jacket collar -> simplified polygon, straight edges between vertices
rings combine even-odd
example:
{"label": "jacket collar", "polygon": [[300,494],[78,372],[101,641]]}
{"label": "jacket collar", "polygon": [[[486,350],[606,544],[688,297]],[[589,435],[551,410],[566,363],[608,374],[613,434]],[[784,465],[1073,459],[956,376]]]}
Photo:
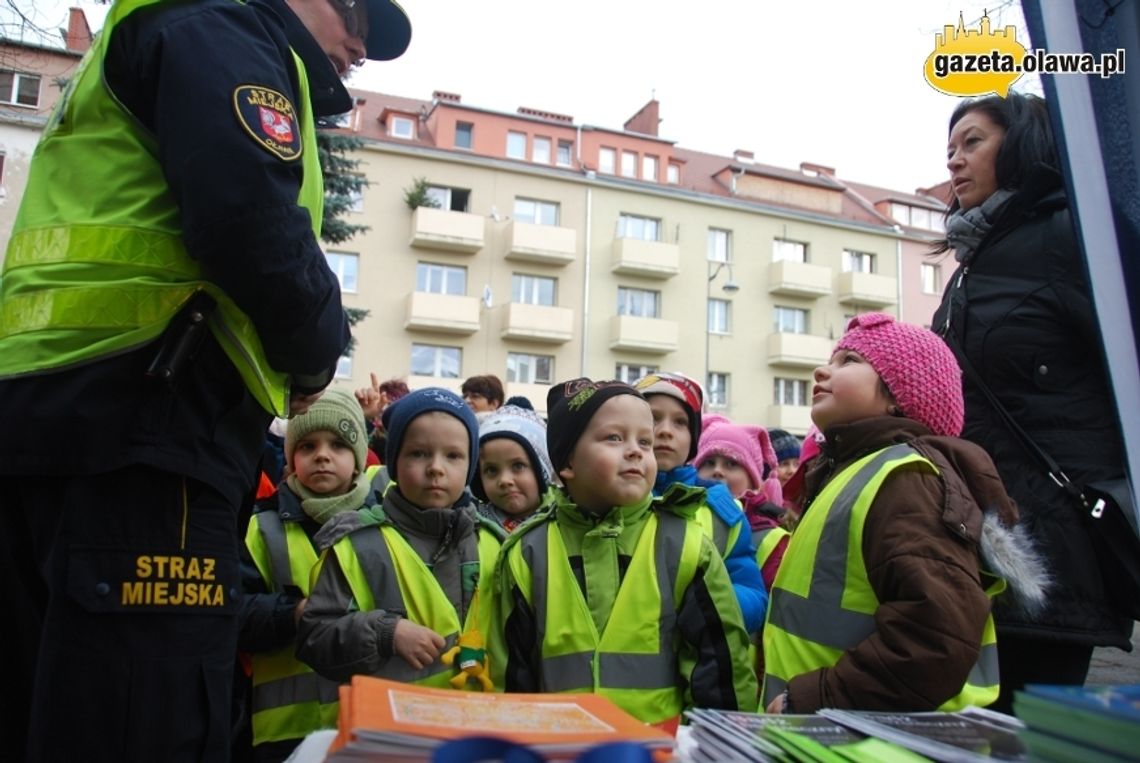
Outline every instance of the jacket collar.
{"label": "jacket collar", "polygon": [[286,38],[290,46],[303,62],[310,87],[310,99],[314,117],[332,116],[350,111],[353,105],[353,100],[328,57],[302,22],[284,0],[252,0],[258,4],[264,5],[279,16],[283,24]]}
{"label": "jacket collar", "polygon": [[587,531],[597,528],[605,528],[616,529],[619,533],[624,526],[634,524],[650,511],[653,499],[653,495],[646,495],[640,502],[627,506],[614,507],[602,516],[585,511],[576,505],[564,488],[559,488],[554,499],[554,510],[559,523],[579,527]]}

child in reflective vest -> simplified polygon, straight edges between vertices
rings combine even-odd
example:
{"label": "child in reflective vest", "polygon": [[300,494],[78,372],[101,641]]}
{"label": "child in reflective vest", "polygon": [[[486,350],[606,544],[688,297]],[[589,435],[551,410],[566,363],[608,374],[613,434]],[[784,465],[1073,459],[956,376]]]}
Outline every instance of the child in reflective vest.
{"label": "child in reflective vest", "polygon": [[470,487],[475,496],[480,499],[479,511],[499,525],[508,533],[512,532],[534,513],[541,505],[549,488],[556,480],[546,447],[546,425],[534,411],[512,405],[505,405],[484,416],[480,422],[479,457],[475,476]]}
{"label": "child in reflective vest", "polygon": [[478,427],[473,413],[456,394],[443,388],[426,388],[411,393],[384,409],[382,423],[387,434],[385,466],[396,482],[388,484],[379,504],[332,520],[316,537],[322,548],[312,591],[300,622],[297,655],[325,677],[345,683],[356,673],[446,689],[463,666],[441,659],[463,640],[464,648],[475,648],[469,634],[488,634],[489,596],[476,597],[481,582],[490,580],[503,531],[480,516],[466,487],[474,474]]}
{"label": "child in reflective vest", "polygon": [[963,422],[962,376],[952,353],[934,333],[883,314],[863,314],[852,319],[827,364],[815,369],[811,417],[824,435],[822,450],[805,476],[807,502],[776,576],[763,638],[766,667],[760,710],[809,714],[823,707],[888,711],[953,711],[968,705],[986,706],[998,697],[999,679],[991,600],[1008,587],[1018,605],[1030,610],[1043,604],[1048,583],[1043,564],[1016,523],[1017,511],[986,452],[959,437]]}
{"label": "child in reflective vest", "polygon": [[654,450],[658,471],[654,486],[654,496],[666,496],[671,489],[701,488],[706,490],[706,504],[701,519],[725,561],[749,633],[757,633],[763,623],[768,596],[757,565],[748,525],[741,507],[721,483],[700,478],[692,461],[696,454],[702,421],[703,393],[699,384],[684,375],[672,373],[654,373],[640,379],[633,385],[648,399],[654,418]]}
{"label": "child in reflective vest", "polygon": [[287,474],[275,493],[258,502],[248,525],[243,556],[243,596],[239,649],[252,653],[252,737],[255,761],[283,761],[309,732],[335,726],[338,705],[336,683],[323,679],[294,657],[297,624],[310,589],[310,571],[318,560],[314,536],[327,521],[338,514],[354,511],[372,501],[365,468],[366,432],[362,409],[353,395],[338,388],[327,389],[314,405],[288,422],[284,443]]}
{"label": "child in reflective vest", "polygon": [[496,584],[496,638],[492,638],[491,669],[508,692],[588,692],[602,694],[639,719],[652,723],[668,723],[689,706],[738,709],[753,708],[757,683],[747,656],[748,636],[723,561],[694,515],[704,500],[703,489],[677,490],[668,499],[654,499],[651,492],[657,470],[653,452],[653,419],[647,400],[628,384],[578,379],[552,386],[548,396],[548,448],[552,464],[565,487],[554,489],[549,511],[543,510],[504,542]]}

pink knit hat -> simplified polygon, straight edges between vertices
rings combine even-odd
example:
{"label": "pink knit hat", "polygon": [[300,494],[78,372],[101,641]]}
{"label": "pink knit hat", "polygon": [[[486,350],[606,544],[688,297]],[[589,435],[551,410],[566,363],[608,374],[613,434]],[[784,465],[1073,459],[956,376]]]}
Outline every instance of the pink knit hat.
{"label": "pink knit hat", "polygon": [[[729,458],[741,465],[748,474],[754,490],[765,493],[768,500],[778,505],[782,504],[782,492],[777,473],[778,461],[767,431],[759,426],[735,424],[727,418],[716,414],[704,416],[699,445],[693,464],[699,468],[706,460],[717,455]],[[767,480],[762,476],[767,469],[769,475]]]}
{"label": "pink knit hat", "polygon": [[925,425],[936,435],[959,436],[964,424],[964,404],[960,369],[952,352],[934,332],[915,325],[898,322],[892,316],[881,313],[869,313],[856,316],[848,323],[847,331],[837,344],[834,350],[851,349],[862,355],[878,374],[894,397],[903,415]]}

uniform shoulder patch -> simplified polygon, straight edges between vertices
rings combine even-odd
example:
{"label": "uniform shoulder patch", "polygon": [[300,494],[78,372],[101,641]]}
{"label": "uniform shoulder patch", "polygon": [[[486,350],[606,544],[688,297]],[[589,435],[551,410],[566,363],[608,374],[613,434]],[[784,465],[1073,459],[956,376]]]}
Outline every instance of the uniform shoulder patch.
{"label": "uniform shoulder patch", "polygon": [[294,161],[302,155],[302,144],[296,110],[290,100],[283,94],[273,89],[257,85],[240,85],[233,91],[233,103],[236,116],[243,129],[253,138],[256,143],[272,154],[285,161]]}

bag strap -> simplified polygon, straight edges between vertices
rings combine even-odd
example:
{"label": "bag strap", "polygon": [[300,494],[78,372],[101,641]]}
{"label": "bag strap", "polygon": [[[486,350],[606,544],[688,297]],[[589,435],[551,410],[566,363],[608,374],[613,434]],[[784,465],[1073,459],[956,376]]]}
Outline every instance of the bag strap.
{"label": "bag strap", "polygon": [[1086,509],[1090,509],[1095,517],[1099,517],[1096,507],[1090,507],[1087,499],[1082,490],[1070,480],[1055,460],[1034,441],[1017,422],[1002,402],[976,371],[955,337],[950,331],[944,336],[956,356],[963,371],[975,386],[982,392],[1008,429],[1015,437],[1026,452],[1040,464],[1055,483],[1080,502]]}

